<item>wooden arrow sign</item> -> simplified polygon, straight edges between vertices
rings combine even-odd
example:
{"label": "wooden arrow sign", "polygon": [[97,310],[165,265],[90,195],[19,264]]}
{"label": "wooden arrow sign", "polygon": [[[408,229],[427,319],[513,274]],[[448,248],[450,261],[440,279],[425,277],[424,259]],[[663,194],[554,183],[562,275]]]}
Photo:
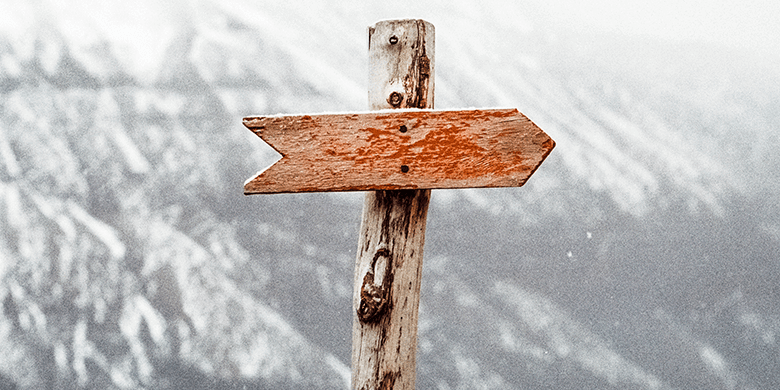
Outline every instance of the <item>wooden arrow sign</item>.
{"label": "wooden arrow sign", "polygon": [[411,109],[347,114],[248,117],[243,120],[244,125],[260,137],[283,156],[280,160],[245,183],[244,194],[340,191],[490,187],[518,187],[523,185],[556,145],[549,136],[516,109],[497,109],[448,111]]}

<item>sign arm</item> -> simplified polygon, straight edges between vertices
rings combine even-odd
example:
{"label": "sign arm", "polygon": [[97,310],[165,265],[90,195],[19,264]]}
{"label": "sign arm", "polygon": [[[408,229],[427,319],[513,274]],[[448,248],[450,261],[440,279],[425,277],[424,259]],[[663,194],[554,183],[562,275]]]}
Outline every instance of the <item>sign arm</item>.
{"label": "sign arm", "polygon": [[294,115],[246,118],[244,124],[282,155],[282,159],[245,184],[245,194],[318,191],[349,191],[410,189],[505,187],[522,185],[553,147],[554,143],[542,130],[516,109],[469,109],[444,111],[423,109],[391,110],[346,114]]}

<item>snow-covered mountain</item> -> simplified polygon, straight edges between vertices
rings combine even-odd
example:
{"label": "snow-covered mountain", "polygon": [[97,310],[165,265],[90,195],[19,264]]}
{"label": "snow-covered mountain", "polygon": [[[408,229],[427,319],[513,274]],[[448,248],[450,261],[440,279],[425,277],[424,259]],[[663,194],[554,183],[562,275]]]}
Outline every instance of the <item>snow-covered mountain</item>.
{"label": "snow-covered mountain", "polygon": [[349,382],[352,277],[362,193],[242,196],[242,183],[277,157],[240,123],[243,115],[366,109],[366,27],[381,18],[422,17],[436,25],[436,108],[517,107],[558,142],[553,152],[524,188],[434,191],[428,223],[418,356],[418,388],[643,388],[777,388],[780,347],[780,234],[779,185],[780,73],[766,57],[748,49],[545,27],[551,16],[539,11],[538,2],[498,2],[488,5],[460,1],[417,5],[358,3],[207,1],[72,2],[4,0],[0,23],[0,388],[346,388]]}

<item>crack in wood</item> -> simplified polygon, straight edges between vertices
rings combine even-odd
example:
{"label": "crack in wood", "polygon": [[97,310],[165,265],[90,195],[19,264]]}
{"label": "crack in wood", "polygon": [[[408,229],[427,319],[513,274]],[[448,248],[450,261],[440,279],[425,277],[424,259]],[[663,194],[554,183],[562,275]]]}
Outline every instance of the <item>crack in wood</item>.
{"label": "crack in wood", "polygon": [[429,81],[431,73],[431,62],[426,53],[426,29],[425,22],[420,20],[416,22],[417,32],[417,40],[412,46],[413,50],[410,67],[406,77],[405,84],[408,90],[407,96],[409,96],[406,106],[410,108],[432,108],[433,104],[428,105],[428,99]]}
{"label": "crack in wood", "polygon": [[393,390],[396,379],[401,376],[400,372],[385,372],[379,386],[378,390]]}

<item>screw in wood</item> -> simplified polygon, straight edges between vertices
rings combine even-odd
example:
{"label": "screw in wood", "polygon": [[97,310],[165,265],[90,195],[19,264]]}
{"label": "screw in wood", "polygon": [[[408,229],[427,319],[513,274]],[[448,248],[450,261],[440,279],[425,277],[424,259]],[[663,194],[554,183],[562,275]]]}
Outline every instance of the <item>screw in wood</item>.
{"label": "screw in wood", "polygon": [[388,98],[388,102],[394,107],[399,107],[403,100],[403,95],[402,95],[398,92],[392,92]]}
{"label": "screw in wood", "polygon": [[398,41],[398,37],[394,35],[389,38],[389,43],[393,45],[397,43]]}
{"label": "screw in wood", "polygon": [[406,131],[408,130],[406,125],[401,125],[399,130],[400,130],[401,134],[402,133],[408,132]]}
{"label": "screw in wood", "polygon": [[403,165],[401,166],[401,170],[403,173],[407,173],[409,171],[409,167],[407,165]]}

